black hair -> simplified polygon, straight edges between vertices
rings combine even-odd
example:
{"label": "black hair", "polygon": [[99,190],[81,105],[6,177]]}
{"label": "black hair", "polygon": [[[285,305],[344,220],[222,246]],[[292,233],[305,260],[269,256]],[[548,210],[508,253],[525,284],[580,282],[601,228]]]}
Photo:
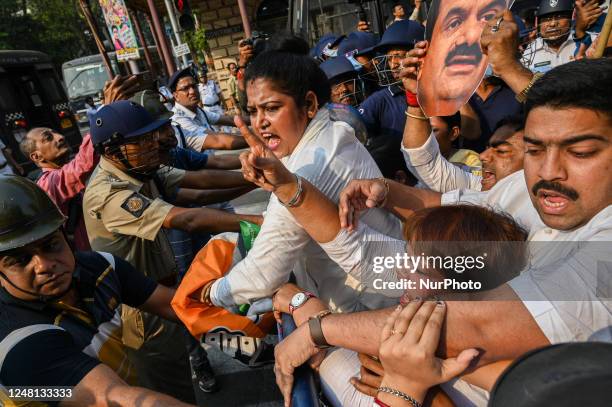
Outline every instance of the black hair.
{"label": "black hair", "polygon": [[306,94],[310,91],[314,92],[317,97],[319,106],[323,105],[329,101],[331,93],[329,81],[326,76],[313,59],[305,55],[274,51],[266,51],[255,58],[248,66],[245,73],[245,81],[246,85],[257,79],[265,79],[271,81],[278,91],[292,97],[299,108],[304,106]]}
{"label": "black hair", "polygon": [[521,113],[513,115],[507,116],[503,118],[499,121],[495,127],[494,131],[496,131],[500,128],[504,126],[510,127],[515,133],[524,129],[525,119],[524,115]]}
{"label": "black hair", "polygon": [[612,59],[603,58],[599,59],[586,59],[570,62],[559,66],[547,72],[542,78],[538,80],[528,92],[525,107],[526,117],[532,109],[544,106],[555,109],[570,108],[582,108],[606,114],[608,121],[612,123],[612,97],[610,97],[610,89],[612,89]]}
{"label": "black hair", "polygon": [[273,51],[284,52],[302,55],[308,55],[310,50],[309,47],[308,42],[299,36],[289,33],[281,33],[280,35],[276,34],[265,42],[265,47],[263,51]]}
{"label": "black hair", "polygon": [[450,130],[454,127],[459,127],[457,128],[461,129],[461,116],[460,112],[456,112],[455,114],[448,116],[439,116],[439,118],[447,124],[449,130]]}

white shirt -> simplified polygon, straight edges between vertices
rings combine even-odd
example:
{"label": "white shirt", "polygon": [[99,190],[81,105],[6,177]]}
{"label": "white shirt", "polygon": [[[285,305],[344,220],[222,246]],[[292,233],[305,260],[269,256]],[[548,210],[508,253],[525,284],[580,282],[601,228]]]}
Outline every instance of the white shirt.
{"label": "white shirt", "polygon": [[[489,207],[509,214],[529,232],[530,261],[526,270],[508,283],[522,301],[542,331],[552,343],[589,340],[595,334],[599,340],[612,341],[612,334],[609,328],[612,324],[612,245],[612,206],[608,206],[594,217],[585,225],[573,231],[553,230],[545,225],[531,202],[524,176],[524,171],[519,171],[499,181],[490,191],[456,190],[442,195],[442,205],[469,203]],[[406,243],[383,235],[364,225],[354,233],[340,232],[334,240],[321,247],[348,272],[359,273],[366,278],[372,275],[372,263],[375,256],[390,256],[405,252]],[[461,380],[454,380],[444,385],[445,390],[458,406],[487,406],[488,392]],[[386,281],[391,281],[392,275],[380,275]]]}
{"label": "white shirt", "polygon": [[200,94],[200,98],[202,102],[202,104],[211,106],[220,103],[219,94],[221,90],[218,84],[213,79],[208,79],[207,84],[198,83],[198,89]]}
{"label": "white shirt", "polygon": [[526,271],[508,283],[522,300],[534,319],[551,343],[575,341],[585,341],[595,332],[612,325],[612,245],[612,206],[603,209],[585,225],[570,231],[555,230],[545,225],[531,202],[524,177],[524,171],[520,171],[501,180],[487,193],[473,193],[469,191],[454,191],[442,197],[443,204],[467,202],[488,206],[511,215],[525,227],[529,234],[530,263]]}
{"label": "white shirt", "polygon": [[[223,278],[214,283],[211,290],[211,299],[215,305],[233,309],[236,304],[251,303],[259,299],[270,297],[289,277],[290,272],[294,269],[298,285],[315,293],[334,310],[347,312],[369,308],[379,308],[389,305],[389,300],[381,295],[362,295],[365,288],[358,279],[346,273],[326,255],[318,244],[314,242],[285,207],[281,205],[276,197],[272,196],[268,205],[263,225],[253,247],[246,257]],[[338,202],[340,193],[350,180],[381,177],[380,171],[367,151],[354,136],[354,130],[346,123],[339,121],[331,122],[328,109],[320,109],[315,118],[310,124],[292,154],[282,160],[288,169],[308,180],[334,202]],[[388,235],[400,237],[400,221],[389,213],[379,209],[374,209],[365,214],[361,221]]]}
{"label": "white shirt", "polygon": [[420,147],[409,149],[403,146],[403,142],[401,148],[407,168],[420,182],[424,186],[434,191],[443,193],[462,188],[480,191],[482,186],[481,183],[482,177],[474,175],[451,163],[443,157],[440,151],[438,143],[435,137],[432,133],[424,144]]}
{"label": "white shirt", "polygon": [[221,115],[214,113],[206,113],[200,108],[198,106],[195,112],[188,109],[177,102],[175,104],[172,110],[174,114],[171,118],[172,124],[180,126],[186,139],[188,147],[196,151],[201,151],[202,145],[208,133],[215,130],[212,129],[212,125],[218,121]]}
{"label": "white shirt", "polygon": [[528,45],[523,54],[523,58],[527,63],[524,65],[533,72],[539,72],[544,73],[552,69],[557,66],[567,63],[573,60],[576,49],[576,44],[574,41],[572,32],[570,33],[567,40],[561,45],[558,51],[552,50],[543,39],[539,37]]}

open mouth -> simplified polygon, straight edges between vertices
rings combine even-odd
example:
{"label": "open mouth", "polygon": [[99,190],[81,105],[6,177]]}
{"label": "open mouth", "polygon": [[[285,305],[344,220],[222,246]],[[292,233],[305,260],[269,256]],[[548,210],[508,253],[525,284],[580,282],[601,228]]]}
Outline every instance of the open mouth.
{"label": "open mouth", "polygon": [[545,213],[553,215],[557,215],[563,213],[567,208],[571,200],[566,196],[562,194],[557,192],[540,189],[537,194],[537,196],[540,206]]}
{"label": "open mouth", "polygon": [[281,140],[279,137],[271,133],[261,133],[261,137],[262,137],[267,147],[272,151],[274,151],[279,147]]}
{"label": "open mouth", "polygon": [[483,173],[481,183],[483,190],[486,189],[490,189],[497,182],[495,172],[492,171],[488,169],[483,169]]}

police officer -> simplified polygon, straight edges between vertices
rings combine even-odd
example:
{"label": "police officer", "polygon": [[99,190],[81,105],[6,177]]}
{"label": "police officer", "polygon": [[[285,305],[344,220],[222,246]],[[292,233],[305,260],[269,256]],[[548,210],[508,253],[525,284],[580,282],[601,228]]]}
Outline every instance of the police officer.
{"label": "police officer", "polygon": [[199,106],[200,96],[198,89],[198,84],[192,73],[191,68],[185,68],[174,73],[168,82],[167,86],[172,93],[174,99],[174,103],[172,120],[173,124],[180,126],[187,141],[187,146],[196,151],[203,151],[207,149],[240,149],[248,146],[242,137],[224,133],[218,133],[213,130],[212,125],[234,126],[233,118],[210,111],[207,113]]}
{"label": "police officer", "polygon": [[[240,219],[260,223],[260,217],[234,214],[205,208],[185,208],[172,205],[166,199],[174,198],[175,202],[204,204],[198,191],[207,188],[223,188],[247,185],[239,172],[208,170],[192,172],[169,167],[160,168],[164,154],[160,149],[159,138],[167,138],[172,129],[167,119],[154,120],[141,105],[128,101],[120,101],[105,106],[98,110],[90,123],[92,142],[101,155],[100,162],[92,175],[84,196],[84,215],[89,239],[93,249],[106,251],[125,259],[139,270],[163,285],[172,286],[176,283],[176,266],[171,248],[161,227],[184,230],[188,232],[205,231],[238,231]],[[161,320],[154,316],[124,306],[124,343],[137,351],[132,356],[138,370],[142,385],[185,399],[192,393],[183,334],[184,328]],[[208,375],[206,390],[214,389],[214,377],[206,365],[201,374]]]}
{"label": "police officer", "polygon": [[541,0],[537,13],[537,22],[539,37],[526,48],[523,54],[523,60],[526,67],[532,71],[544,73],[559,65],[567,63],[574,59],[574,54],[576,50],[576,43],[572,31],[572,16],[574,8],[574,0]]}
{"label": "police officer", "polygon": [[335,103],[350,105],[356,107],[364,100],[363,92],[360,81],[358,79],[357,73],[347,58],[343,56],[340,56],[323,62],[320,67],[326,75],[331,85],[331,101]]}
{"label": "police officer", "polygon": [[[26,178],[4,174],[0,179],[0,316],[0,382],[5,386],[40,386],[47,388],[54,386],[69,386],[64,395],[75,405],[88,405],[95,401],[95,405],[138,405],[145,399],[152,404],[186,406],[180,402],[165,395],[139,387],[133,387],[137,382],[122,342],[121,305],[125,304],[146,310],[163,318],[179,322],[170,304],[174,290],[158,284],[137,271],[127,262],[108,253],[84,252],[72,252],[63,230],[65,218],[44,191]],[[0,405],[14,405],[14,401],[0,390]]]}
{"label": "police officer", "polygon": [[380,43],[374,49],[384,55],[374,58],[374,63],[379,79],[379,84],[384,87],[370,96],[360,105],[359,109],[368,130],[369,139],[365,146],[368,147],[375,138],[384,138],[385,142],[393,142],[399,150],[405,123],[405,112],[407,108],[406,96],[399,75],[401,64],[401,60],[405,57],[408,50],[412,49],[415,43],[423,39],[424,29],[418,22],[406,20],[393,23],[385,32]]}
{"label": "police officer", "polygon": [[366,98],[381,88],[378,85],[378,78],[372,60],[375,55],[374,49],[378,42],[377,36],[373,33],[356,31],[349,34],[344,41],[342,41],[338,47],[338,56],[344,56],[352,63],[355,70],[356,70]]}

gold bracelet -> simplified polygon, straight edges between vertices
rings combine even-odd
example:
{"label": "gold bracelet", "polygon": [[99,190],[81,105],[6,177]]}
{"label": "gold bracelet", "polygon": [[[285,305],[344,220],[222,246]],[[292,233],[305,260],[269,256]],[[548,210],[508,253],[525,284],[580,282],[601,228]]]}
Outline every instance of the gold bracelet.
{"label": "gold bracelet", "polygon": [[203,287],[200,294],[200,302],[210,306],[214,305],[210,299],[210,294],[212,286],[215,280],[212,280]]}
{"label": "gold bracelet", "polygon": [[385,196],[383,200],[377,207],[384,207],[384,206],[387,201],[388,195],[389,195],[390,187],[385,177],[381,177],[377,179],[381,181],[384,183],[384,184],[386,192],[385,191]]}
{"label": "gold bracelet", "polygon": [[406,116],[416,119],[426,121],[430,120],[429,119],[429,118],[425,116],[420,116],[414,115],[408,112],[408,110],[405,111]]}
{"label": "gold bracelet", "polygon": [[519,93],[515,95],[515,99],[520,103],[525,103],[527,98],[528,93],[533,86],[544,74],[542,73],[535,73],[531,79],[528,85]]}

